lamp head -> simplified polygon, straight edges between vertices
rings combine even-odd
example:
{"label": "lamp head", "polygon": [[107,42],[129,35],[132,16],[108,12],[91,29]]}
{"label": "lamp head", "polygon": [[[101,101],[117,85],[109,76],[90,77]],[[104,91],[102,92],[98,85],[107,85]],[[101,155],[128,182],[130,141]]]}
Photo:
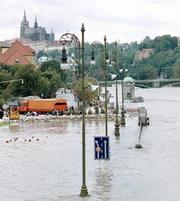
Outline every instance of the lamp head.
{"label": "lamp head", "polygon": [[99,85],[94,85],[90,83],[88,83],[88,85],[93,93],[95,91],[99,88]]}
{"label": "lamp head", "polygon": [[67,70],[72,69],[71,65],[66,63],[62,63],[61,66],[61,70]]}
{"label": "lamp head", "polygon": [[62,58],[61,59],[62,63],[66,64],[67,62],[67,56],[65,47],[63,45],[62,54]]}
{"label": "lamp head", "polygon": [[91,65],[95,65],[96,63],[96,61],[95,60],[91,60],[90,63]]}
{"label": "lamp head", "polygon": [[106,63],[110,64],[108,63],[110,63],[109,57],[107,51],[105,55]]}
{"label": "lamp head", "polygon": [[111,79],[111,80],[115,80],[117,76],[118,75],[114,74],[110,73]]}
{"label": "lamp head", "polygon": [[91,53],[91,62],[90,60],[91,65],[95,65],[96,64],[94,52],[94,48]]}

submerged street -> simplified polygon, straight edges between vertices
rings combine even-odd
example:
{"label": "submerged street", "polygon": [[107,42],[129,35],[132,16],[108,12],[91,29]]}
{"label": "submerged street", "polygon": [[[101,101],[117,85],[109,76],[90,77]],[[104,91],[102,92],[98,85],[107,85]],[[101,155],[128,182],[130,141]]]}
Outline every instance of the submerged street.
{"label": "submerged street", "polygon": [[[104,161],[100,161],[94,160],[94,136],[104,135],[105,129],[104,121],[100,121],[90,120],[86,121],[86,155],[87,177],[87,187],[90,196],[83,198],[79,196],[82,182],[81,141],[81,121],[77,120],[60,120],[14,123],[0,128],[0,200],[5,201],[77,201],[81,200],[94,201],[179,201],[180,193],[180,171],[179,173],[180,161],[180,88],[164,87],[166,88],[136,89],[136,96],[142,96],[146,102],[136,104],[136,108],[141,105],[146,106],[150,120],[150,125],[143,128],[141,142],[144,149],[135,149],[135,145],[138,141],[139,131],[137,116],[126,115],[126,127],[120,128],[121,135],[118,140],[114,135],[114,121],[108,121],[108,134],[110,137],[110,160]],[[112,87],[111,92],[116,92]],[[9,143],[6,143],[7,139]]]}

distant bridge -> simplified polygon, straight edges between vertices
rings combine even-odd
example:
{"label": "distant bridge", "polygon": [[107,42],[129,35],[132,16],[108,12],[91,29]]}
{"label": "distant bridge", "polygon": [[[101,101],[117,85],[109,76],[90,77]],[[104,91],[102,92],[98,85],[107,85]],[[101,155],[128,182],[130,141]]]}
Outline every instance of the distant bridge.
{"label": "distant bridge", "polygon": [[180,78],[172,79],[165,79],[159,78],[161,79],[157,79],[145,80],[135,80],[135,83],[153,83],[158,82],[156,83],[162,82],[167,83],[180,82]]}
{"label": "distant bridge", "polygon": [[[140,80],[134,80],[135,86],[143,88],[147,88],[150,87],[148,84],[151,84],[151,87],[155,87],[159,87],[163,85],[164,86],[165,84],[176,83],[180,82],[180,78],[171,79],[167,79],[159,78],[161,79],[156,79]],[[107,81],[107,84],[108,86],[116,83],[116,80],[112,80],[114,81]],[[99,81],[99,85],[104,86],[105,82],[103,81]],[[120,84],[122,83],[122,80],[117,80],[117,83]],[[72,82],[68,82],[70,83],[67,83],[67,85],[72,86]]]}
{"label": "distant bridge", "polygon": [[[140,80],[134,80],[136,86],[142,87],[146,87],[148,86],[143,84],[151,84],[152,82],[153,87],[159,87],[161,83],[167,84],[172,83],[176,83],[180,82],[180,78],[169,79],[165,79],[161,78],[160,79],[156,79]],[[116,81],[114,80],[112,81],[107,81],[107,85],[111,85],[116,83]],[[100,86],[101,85],[104,85],[104,81],[99,81]],[[122,80],[117,80],[117,83],[120,84],[122,83]]]}

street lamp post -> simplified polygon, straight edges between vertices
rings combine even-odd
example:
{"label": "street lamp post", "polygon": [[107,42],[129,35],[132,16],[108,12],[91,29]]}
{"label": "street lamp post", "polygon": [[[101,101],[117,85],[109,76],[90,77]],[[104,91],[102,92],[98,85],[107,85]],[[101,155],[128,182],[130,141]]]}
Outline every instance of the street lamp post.
{"label": "street lamp post", "polygon": [[[107,40],[105,35],[104,38],[104,54],[103,56],[104,60],[103,58],[104,62],[103,61],[104,69],[104,79],[105,95],[105,136],[108,136],[108,123],[107,108],[107,63],[108,57],[106,47],[107,49],[106,44],[107,46],[106,42]],[[96,41],[91,44],[91,45],[93,49],[92,53],[91,62],[93,64],[95,64],[94,50],[95,46],[100,47],[103,51],[103,44],[101,42],[97,41]]]}
{"label": "street lamp post", "polygon": [[[82,83],[82,184],[80,194],[81,197],[85,197],[88,196],[88,190],[86,184],[86,145],[85,128],[85,84],[84,80],[85,76],[85,69],[84,64],[85,66],[84,59],[84,34],[85,30],[84,23],[83,23],[81,28],[81,32],[82,38],[81,46],[80,48],[80,43],[78,38],[73,34],[67,33],[61,36],[61,41],[68,42],[69,44],[73,41],[74,41],[78,44],[79,52],[79,62],[80,60],[80,49],[81,51],[81,70],[79,67],[79,74],[81,71]],[[79,76],[80,78],[80,73]]]}
{"label": "street lamp post", "polygon": [[126,69],[122,68],[121,70],[120,68],[120,73],[122,73],[122,78],[121,85],[122,91],[121,89],[122,93],[122,101],[121,116],[121,125],[124,126],[125,126],[126,123],[125,118],[125,112],[126,114],[124,107],[124,75],[126,71],[127,73],[128,69]]}
{"label": "street lamp post", "polygon": [[121,125],[125,126],[126,122],[125,121],[125,116],[124,103],[124,85],[123,81],[124,77],[124,73],[123,71],[122,84],[122,104],[121,117]]}
{"label": "street lamp post", "polygon": [[118,56],[117,53],[118,55],[117,50],[117,42],[115,42],[115,55],[116,53],[115,57],[115,61],[116,73],[116,113],[115,128],[115,136],[118,136],[116,137],[120,136],[120,132],[119,127],[120,126],[119,121],[119,115],[118,117],[119,113],[118,96],[118,86],[117,82],[118,68],[118,64],[117,60]]}
{"label": "street lamp post", "polygon": [[108,136],[108,125],[107,121],[108,123],[107,108],[107,58],[108,60],[107,52],[106,47],[107,49],[106,44],[107,46],[106,42],[107,40],[105,35],[104,38],[104,56],[105,60],[104,58],[105,62],[104,66],[105,80],[105,136]]}
{"label": "street lamp post", "polygon": [[[64,33],[60,38],[60,42],[63,46],[62,53],[62,59],[61,57],[62,62],[61,65],[61,69],[65,69],[74,68],[74,80],[79,80],[81,78],[80,61],[80,49],[81,51],[80,45],[80,41],[76,35],[71,33]],[[66,52],[65,45],[71,46],[71,44],[74,44],[75,48],[75,64],[69,65],[71,64],[67,64],[67,57]],[[79,99],[78,97],[77,103],[78,109],[80,108],[80,104]],[[78,49],[78,60],[76,59],[77,53],[76,49],[77,51]]]}
{"label": "street lamp post", "polygon": [[84,63],[84,36],[85,28],[83,23],[81,28],[82,38],[82,42],[81,46],[82,54],[82,183],[80,195],[81,196],[83,197],[88,196],[88,192],[86,184],[86,157],[85,150],[86,152],[85,145],[85,99],[84,95],[85,90],[84,81],[85,74]]}

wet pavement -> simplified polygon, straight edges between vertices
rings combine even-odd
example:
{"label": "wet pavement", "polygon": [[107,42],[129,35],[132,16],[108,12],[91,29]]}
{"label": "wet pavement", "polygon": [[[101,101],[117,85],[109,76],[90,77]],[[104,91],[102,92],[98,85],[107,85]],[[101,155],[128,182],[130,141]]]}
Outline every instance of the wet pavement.
{"label": "wet pavement", "polygon": [[94,160],[94,136],[103,135],[105,130],[104,122],[91,120],[86,123],[87,188],[90,196],[85,198],[79,197],[81,186],[82,175],[81,168],[81,121],[77,120],[55,120],[44,122],[25,122],[11,124],[7,126],[0,127],[0,200],[5,201],[77,201],[85,200],[90,201],[179,201],[180,193],[180,130],[180,88],[167,88],[147,89],[136,89],[136,95],[144,97],[145,102],[141,104],[146,107],[150,118],[150,125],[143,128],[141,143],[144,149],[135,149],[135,145],[138,141],[139,127],[137,124],[137,117],[126,117],[126,127],[122,127],[120,131],[121,135],[119,140],[114,135],[114,121],[108,121],[108,133],[110,137],[111,157],[109,161],[100,161]]}

